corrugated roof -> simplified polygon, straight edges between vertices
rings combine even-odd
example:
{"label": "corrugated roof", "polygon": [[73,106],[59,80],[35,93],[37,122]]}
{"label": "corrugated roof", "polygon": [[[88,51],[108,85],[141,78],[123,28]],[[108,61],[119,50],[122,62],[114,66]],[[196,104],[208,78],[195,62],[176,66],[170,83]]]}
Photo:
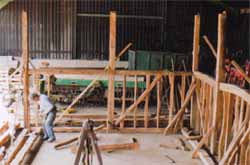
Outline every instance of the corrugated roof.
{"label": "corrugated roof", "polygon": [[1,9],[5,6],[10,2],[14,0],[0,0],[0,9]]}

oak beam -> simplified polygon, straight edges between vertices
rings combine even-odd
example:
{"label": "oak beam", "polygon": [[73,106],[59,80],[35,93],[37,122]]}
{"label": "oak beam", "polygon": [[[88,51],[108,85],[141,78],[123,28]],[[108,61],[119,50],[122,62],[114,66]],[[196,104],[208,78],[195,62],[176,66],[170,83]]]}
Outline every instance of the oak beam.
{"label": "oak beam", "polygon": [[28,21],[27,12],[23,11],[22,12],[21,16],[22,34],[22,58],[23,66],[22,64],[23,70],[23,86],[24,84],[23,91],[23,98],[24,116],[24,127],[30,129],[30,118],[29,99],[29,45],[28,26]]}
{"label": "oak beam", "polygon": [[115,71],[116,53],[116,12],[110,12],[110,20],[109,45],[109,67],[108,72],[109,70],[108,81],[108,91],[107,110],[107,124],[108,128],[112,128],[111,127],[109,123],[111,122],[112,123],[114,118],[114,114],[115,94],[114,96],[115,87],[114,83],[115,79],[114,73]]}

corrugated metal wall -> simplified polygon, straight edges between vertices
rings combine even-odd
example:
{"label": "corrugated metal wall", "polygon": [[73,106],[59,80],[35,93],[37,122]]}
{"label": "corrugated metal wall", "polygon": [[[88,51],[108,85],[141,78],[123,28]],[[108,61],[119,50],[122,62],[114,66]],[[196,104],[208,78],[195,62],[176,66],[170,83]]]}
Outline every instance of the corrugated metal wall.
{"label": "corrugated metal wall", "polygon": [[[31,56],[35,58],[77,59],[93,59],[104,60],[108,58],[109,24],[108,14],[112,10],[116,11],[118,15],[117,26],[117,53],[129,42],[133,42],[133,49],[140,50],[149,50],[164,51],[168,50],[187,53],[192,51],[193,29],[193,18],[195,14],[200,13],[202,24],[202,34],[206,34],[215,46],[216,45],[217,33],[217,14],[225,9],[208,2],[188,1],[182,1],[154,0],[156,1],[142,0],[138,1],[132,0],[51,0],[15,0],[0,11],[0,55],[21,55],[20,45],[20,21],[21,9],[28,11],[30,29],[30,44]],[[233,29],[229,29],[231,34],[229,45],[235,42],[240,43],[249,43],[245,34],[249,25],[249,20],[245,17],[239,24],[241,28],[236,33]],[[243,44],[236,44],[239,47]]]}
{"label": "corrugated metal wall", "polygon": [[30,51],[31,57],[40,58],[53,58],[68,59],[72,59],[73,55],[73,45],[72,41],[74,37],[73,22],[73,18],[75,14],[73,14],[76,9],[72,1],[49,1],[39,0],[35,1],[27,0],[19,0],[9,4],[0,13],[0,28],[1,32],[0,37],[0,55],[10,55],[19,56],[21,52],[21,39],[20,41],[21,33],[21,11],[26,10],[28,14],[29,23],[30,47]]}
{"label": "corrugated metal wall", "polygon": [[[134,43],[133,44],[133,48],[137,49],[156,50],[160,50],[160,45],[163,45],[162,40],[162,35],[163,31],[162,26],[164,21],[163,8],[164,10],[165,1],[134,1],[130,0],[124,1],[87,1],[82,0],[78,2],[77,32],[77,42],[77,51],[80,58],[94,59],[98,59],[102,60],[108,58],[109,30],[109,19],[107,16],[110,11],[116,11],[118,16],[117,19],[117,51],[121,50],[124,46],[130,42]],[[94,15],[96,14],[102,14],[100,15]]]}

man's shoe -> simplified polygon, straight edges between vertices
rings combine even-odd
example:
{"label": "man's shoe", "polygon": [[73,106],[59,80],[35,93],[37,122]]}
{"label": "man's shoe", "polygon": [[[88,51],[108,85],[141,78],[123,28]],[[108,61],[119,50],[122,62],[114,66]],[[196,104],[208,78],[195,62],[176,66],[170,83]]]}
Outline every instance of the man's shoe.
{"label": "man's shoe", "polygon": [[43,137],[42,139],[45,141],[49,139],[48,137]]}
{"label": "man's shoe", "polygon": [[51,143],[55,141],[55,138],[50,138],[49,137],[48,142]]}

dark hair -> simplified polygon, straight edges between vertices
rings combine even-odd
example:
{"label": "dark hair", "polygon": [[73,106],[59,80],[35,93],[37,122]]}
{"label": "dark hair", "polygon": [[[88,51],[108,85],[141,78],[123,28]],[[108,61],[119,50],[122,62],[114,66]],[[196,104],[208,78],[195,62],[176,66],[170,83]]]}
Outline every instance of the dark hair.
{"label": "dark hair", "polygon": [[31,99],[34,100],[34,99],[39,97],[39,94],[37,93],[32,93],[31,95]]}

